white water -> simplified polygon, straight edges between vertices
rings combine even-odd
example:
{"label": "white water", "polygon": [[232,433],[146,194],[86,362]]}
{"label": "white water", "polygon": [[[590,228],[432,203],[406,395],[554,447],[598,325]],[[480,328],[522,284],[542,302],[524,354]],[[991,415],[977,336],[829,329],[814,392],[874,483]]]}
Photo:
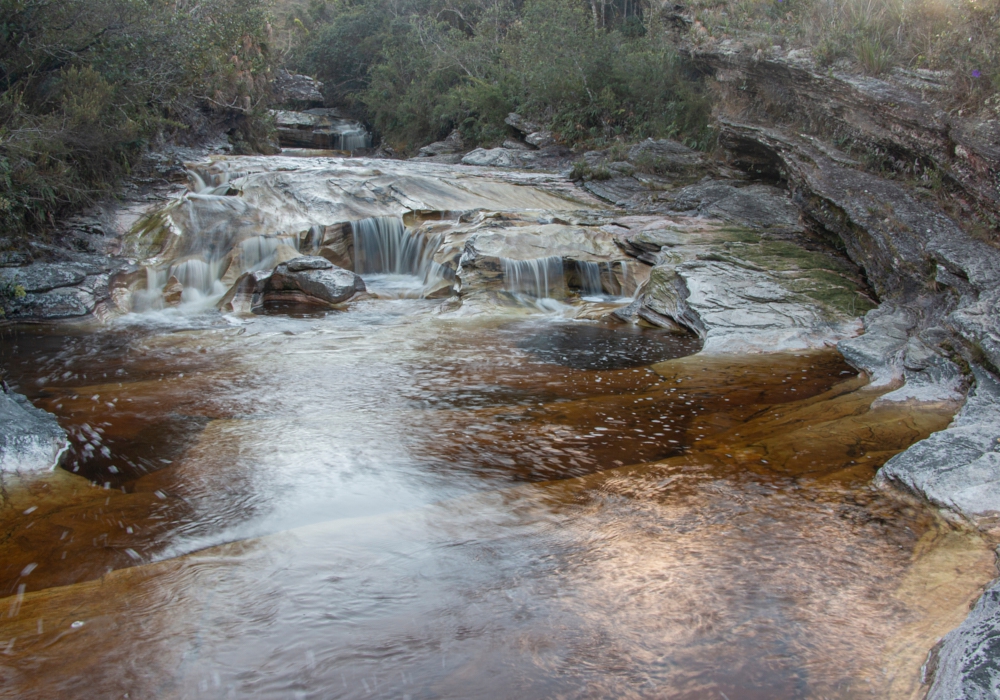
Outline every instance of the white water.
{"label": "white water", "polygon": [[524,295],[539,299],[566,297],[566,289],[562,258],[558,255],[527,260],[515,260],[507,258],[500,258],[506,291],[516,296]]}
{"label": "white water", "polygon": [[442,240],[440,236],[428,237],[414,233],[406,228],[402,220],[396,217],[373,217],[351,222],[354,248],[355,271],[366,278],[366,282],[385,283],[386,291],[397,290],[404,296],[420,296],[423,290],[445,278],[445,269],[432,259]]}

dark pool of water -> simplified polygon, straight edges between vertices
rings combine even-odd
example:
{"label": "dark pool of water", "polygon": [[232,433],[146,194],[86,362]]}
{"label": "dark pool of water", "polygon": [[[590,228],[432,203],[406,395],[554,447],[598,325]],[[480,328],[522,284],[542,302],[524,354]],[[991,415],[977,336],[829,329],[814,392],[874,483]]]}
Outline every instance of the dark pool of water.
{"label": "dark pool of water", "polygon": [[[0,532],[0,693],[10,697],[516,698],[769,698],[894,696],[895,678],[916,678],[921,656],[988,575],[992,560],[983,546],[867,486],[879,463],[948,420],[947,414],[874,412],[850,368],[833,352],[755,358],[686,357],[653,370],[645,365],[695,351],[693,342],[653,330],[514,315],[448,316],[434,302],[406,299],[363,302],[342,313],[290,317],[270,314],[238,322],[211,315],[195,321],[127,319],[106,329],[26,328],[5,334],[0,349],[12,383],[66,426],[75,444],[63,470],[7,480]],[[953,580],[958,588],[929,608],[913,580]]]}
{"label": "dark pool of water", "polygon": [[509,330],[520,337],[516,345],[542,360],[578,370],[607,370],[639,367],[692,354],[700,350],[701,340],[692,335],[680,335],[663,330],[627,324],[569,321],[540,326],[530,323],[517,324]]}

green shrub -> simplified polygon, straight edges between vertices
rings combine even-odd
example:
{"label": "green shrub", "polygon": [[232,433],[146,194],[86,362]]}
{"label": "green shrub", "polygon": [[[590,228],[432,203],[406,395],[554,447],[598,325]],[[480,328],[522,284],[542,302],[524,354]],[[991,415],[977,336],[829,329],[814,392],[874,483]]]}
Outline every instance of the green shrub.
{"label": "green shrub", "polygon": [[198,130],[213,122],[231,132],[239,148],[250,149],[267,146],[266,102],[271,65],[266,0],[207,0],[186,6],[152,0],[0,0],[0,171],[0,224],[14,239],[53,223],[55,219],[112,191],[133,170],[149,143],[164,134]]}

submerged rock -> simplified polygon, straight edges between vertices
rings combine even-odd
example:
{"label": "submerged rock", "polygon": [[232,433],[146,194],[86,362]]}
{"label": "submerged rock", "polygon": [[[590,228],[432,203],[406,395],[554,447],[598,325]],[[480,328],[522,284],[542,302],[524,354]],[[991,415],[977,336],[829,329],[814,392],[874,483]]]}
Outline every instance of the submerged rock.
{"label": "submerged rock", "polygon": [[0,473],[21,473],[51,469],[56,465],[62,452],[68,447],[68,437],[53,415],[32,405],[24,396],[8,390],[4,384],[0,397]]}

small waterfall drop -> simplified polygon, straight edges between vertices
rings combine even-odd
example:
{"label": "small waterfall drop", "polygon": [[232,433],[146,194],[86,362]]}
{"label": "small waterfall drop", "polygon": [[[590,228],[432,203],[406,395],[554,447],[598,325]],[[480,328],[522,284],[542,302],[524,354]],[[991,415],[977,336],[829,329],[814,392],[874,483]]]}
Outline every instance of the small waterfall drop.
{"label": "small waterfall drop", "polygon": [[355,127],[345,129],[336,134],[336,149],[344,151],[352,151],[369,148],[371,147],[371,136],[364,128],[359,125]]}
{"label": "small waterfall drop", "polygon": [[577,261],[576,264],[580,282],[580,296],[586,298],[603,297],[604,291],[601,276],[601,263],[582,261]]}
{"label": "small waterfall drop", "polygon": [[565,283],[562,258],[558,255],[549,257],[524,260],[500,258],[504,279],[505,288],[510,294],[531,296],[537,299],[560,297],[565,295]]}
{"label": "small waterfall drop", "polygon": [[355,260],[355,271],[360,274],[389,274],[417,276],[427,281],[439,266],[433,260],[433,255],[440,243],[440,236],[429,238],[414,234],[404,226],[402,219],[395,217],[374,217],[351,222]]}

